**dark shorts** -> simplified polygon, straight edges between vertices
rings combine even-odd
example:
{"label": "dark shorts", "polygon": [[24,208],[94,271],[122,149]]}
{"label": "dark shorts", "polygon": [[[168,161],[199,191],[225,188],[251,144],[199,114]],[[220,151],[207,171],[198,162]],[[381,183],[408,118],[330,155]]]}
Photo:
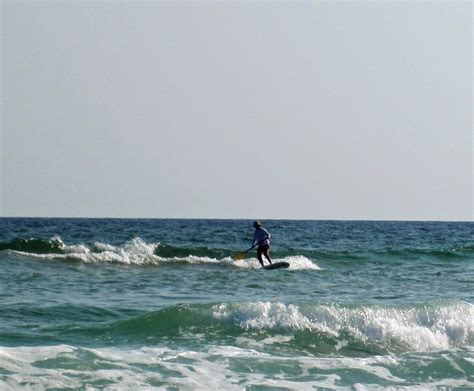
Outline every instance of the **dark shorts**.
{"label": "dark shorts", "polygon": [[262,244],[264,245],[260,245],[257,250],[257,255],[260,256],[268,251],[270,247],[268,244]]}

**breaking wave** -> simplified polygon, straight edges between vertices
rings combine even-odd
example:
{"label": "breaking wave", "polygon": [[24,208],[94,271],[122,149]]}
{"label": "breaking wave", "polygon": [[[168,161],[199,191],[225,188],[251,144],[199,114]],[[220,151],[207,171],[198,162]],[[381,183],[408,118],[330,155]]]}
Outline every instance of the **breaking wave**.
{"label": "breaking wave", "polygon": [[[149,265],[182,264],[208,264],[250,269],[260,268],[258,261],[252,257],[236,261],[237,252],[228,250],[207,248],[206,247],[182,248],[160,243],[148,243],[140,238],[135,238],[121,245],[114,245],[106,243],[96,242],[91,245],[84,244],[68,245],[63,242],[60,237],[55,237],[47,241],[36,239],[18,239],[0,244],[0,251],[8,251],[34,258],[92,263],[113,263],[127,265]],[[297,270],[306,269],[319,270],[318,265],[305,256],[298,255],[294,256],[289,255],[282,258],[277,258],[273,260],[289,262],[291,266],[288,270]]]}
{"label": "breaking wave", "polygon": [[436,301],[424,304],[397,306],[318,304],[313,303],[289,304],[278,302],[225,302],[213,304],[175,305],[141,315],[91,328],[78,329],[76,325],[62,331],[66,336],[72,333],[76,336],[103,338],[113,345],[125,340],[131,343],[155,344],[166,338],[199,340],[200,336],[209,342],[228,341],[232,338],[246,338],[253,343],[265,340],[279,343],[281,347],[317,354],[339,354],[345,356],[362,356],[406,352],[429,352],[472,345],[474,341],[474,304],[457,300],[453,301]]}

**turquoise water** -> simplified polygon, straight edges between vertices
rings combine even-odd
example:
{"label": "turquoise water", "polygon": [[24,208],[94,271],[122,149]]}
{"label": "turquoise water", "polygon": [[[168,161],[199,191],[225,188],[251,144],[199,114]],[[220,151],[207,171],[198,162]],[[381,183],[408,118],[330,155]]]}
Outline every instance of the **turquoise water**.
{"label": "turquoise water", "polygon": [[243,261],[234,261],[237,254],[251,245],[253,230],[250,220],[26,219],[1,218],[0,225],[0,389],[131,389],[142,388],[258,390],[275,389],[474,389],[474,223],[301,221],[266,220],[264,225],[272,234],[272,257],[289,262],[291,268],[269,271],[261,270],[253,252]]}

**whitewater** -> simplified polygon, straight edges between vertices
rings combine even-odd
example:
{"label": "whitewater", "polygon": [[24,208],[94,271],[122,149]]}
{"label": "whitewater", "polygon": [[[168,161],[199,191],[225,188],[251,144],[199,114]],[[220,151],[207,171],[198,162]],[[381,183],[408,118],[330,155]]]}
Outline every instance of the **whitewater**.
{"label": "whitewater", "polygon": [[288,269],[264,271],[251,251],[243,261],[235,257],[252,242],[252,221],[240,220],[94,219],[46,219],[0,218],[0,388],[8,390],[81,389],[147,389],[312,390],[316,388],[335,390],[461,390],[474,389],[474,224],[469,222],[374,222],[352,221],[263,221],[272,235],[272,259],[291,263]]}

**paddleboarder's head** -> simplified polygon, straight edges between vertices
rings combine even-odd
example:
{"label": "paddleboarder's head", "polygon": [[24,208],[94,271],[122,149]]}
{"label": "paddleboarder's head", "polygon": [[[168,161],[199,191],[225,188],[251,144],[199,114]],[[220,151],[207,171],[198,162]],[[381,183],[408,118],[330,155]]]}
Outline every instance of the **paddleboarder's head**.
{"label": "paddleboarder's head", "polygon": [[261,224],[259,220],[257,220],[253,223],[253,227],[257,228],[261,226]]}

